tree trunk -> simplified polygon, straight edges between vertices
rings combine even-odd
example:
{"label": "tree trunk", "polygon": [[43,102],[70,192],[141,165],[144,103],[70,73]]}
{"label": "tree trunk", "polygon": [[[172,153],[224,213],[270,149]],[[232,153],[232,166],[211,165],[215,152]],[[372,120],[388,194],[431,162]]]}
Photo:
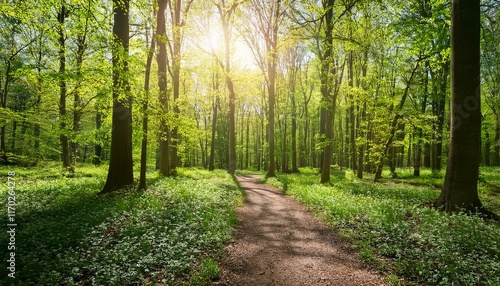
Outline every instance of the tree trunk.
{"label": "tree trunk", "polygon": [[[414,176],[420,176],[420,169],[422,165],[422,147],[423,135],[423,130],[421,127],[417,127],[416,134],[416,142],[415,151],[416,159],[414,167]],[[428,95],[428,72],[427,74],[429,64],[426,60],[422,83],[424,87],[424,97],[421,103],[421,112],[423,116],[426,111]],[[425,148],[424,157],[424,166],[426,166],[427,150]],[[427,146],[425,142],[423,147]]]}
{"label": "tree trunk", "polygon": [[15,152],[16,134],[17,128],[17,123],[18,122],[14,121],[12,123],[12,135],[11,148],[12,152]]}
{"label": "tree trunk", "polygon": [[203,119],[204,125],[204,134],[203,138],[204,139],[200,138],[200,143],[202,151],[202,167],[207,170],[208,166],[208,128],[208,116],[205,115]]}
{"label": "tree trunk", "polygon": [[269,79],[270,83],[268,88],[269,102],[269,108],[268,137],[269,159],[269,165],[267,175],[267,177],[275,177],[275,139],[274,135],[275,131],[275,73],[276,75],[275,68],[270,66],[269,75]]}
{"label": "tree trunk", "polygon": [[332,154],[332,150],[333,130],[333,121],[334,119],[332,109],[333,111],[335,103],[330,97],[327,102],[328,106],[325,111],[325,131],[326,145],[324,149],[321,170],[321,183],[325,183],[330,181],[330,165]]}
{"label": "tree trunk", "polygon": [[452,9],[451,50],[451,86],[452,90],[451,107],[450,141],[448,163],[443,189],[435,205],[449,212],[457,211],[463,208],[473,211],[484,209],[479,199],[477,186],[479,173],[481,138],[480,80],[480,0],[452,0]]}
{"label": "tree trunk", "polygon": [[334,24],[333,18],[334,0],[329,0],[322,3],[325,10],[324,29],[324,35],[325,37],[323,41],[324,50],[320,60],[320,77],[321,85],[320,89],[322,96],[321,116],[320,125],[320,136],[324,136],[325,141],[321,158],[322,162],[320,167],[321,175],[320,183],[325,183],[330,181],[330,163],[332,155],[333,127],[333,112],[335,111],[336,101],[333,97],[331,80],[332,82],[331,73],[333,62],[333,28]]}
{"label": "tree trunk", "polygon": [[[359,154],[358,155],[357,175],[358,178],[361,179],[363,178],[364,164],[364,156],[365,144],[359,144],[358,149]],[[363,105],[363,108],[361,114],[361,121],[365,122],[366,118],[366,111],[367,105],[366,100]],[[359,135],[363,137],[365,136],[365,132],[364,130],[360,128],[361,132],[360,131],[361,135]]]}
{"label": "tree trunk", "polygon": [[[228,129],[227,128],[227,122],[223,119],[228,119],[226,118],[221,118],[220,120],[220,124],[218,124],[217,133],[217,144],[218,148],[217,149],[218,153],[219,161],[218,167],[221,169],[226,168],[227,170],[227,164],[228,160],[227,155],[228,154],[227,149],[227,145],[226,145],[228,141],[227,136]],[[219,112],[221,111],[220,105],[218,108]]]}
{"label": "tree trunk", "polygon": [[407,156],[407,166],[409,169],[412,165],[413,159],[412,161],[413,151],[413,136],[411,132],[409,135],[408,153]]}
{"label": "tree trunk", "polygon": [[158,76],[159,100],[161,113],[159,133],[159,139],[160,143],[159,149],[160,153],[159,164],[159,170],[161,175],[166,176],[171,176],[169,149],[169,130],[165,116],[168,112],[167,91],[167,62],[166,39],[166,29],[165,14],[167,2],[166,0],[158,0],[157,27],[156,37],[158,48],[157,62],[158,66]]}
{"label": "tree trunk", "polygon": [[97,134],[98,134],[100,129],[101,129],[102,123],[102,115],[101,113],[98,109],[95,116],[96,132],[96,143],[94,147],[94,153],[93,164],[97,166],[101,165],[102,151],[102,146],[100,142],[101,141]]}
{"label": "tree trunk", "polygon": [[282,155],[281,153],[282,160],[281,164],[282,166],[281,171],[284,173],[288,172],[287,151],[287,118],[285,113],[283,120],[282,137]]}
{"label": "tree trunk", "polygon": [[486,166],[491,166],[491,159],[490,161],[491,155],[491,143],[490,139],[489,132],[486,131],[485,136],[484,156],[484,162]]}
{"label": "tree trunk", "polygon": [[[344,119],[345,123],[344,128],[344,132],[340,132],[341,136],[344,135],[343,137],[344,139],[342,143],[343,143],[343,150],[342,154],[343,156],[343,160],[341,160],[339,164],[341,168],[345,167],[349,169],[351,161],[350,158],[351,154],[349,148],[350,150],[350,131],[349,124],[350,126],[350,121],[349,108],[345,113],[345,117]],[[340,131],[343,128],[339,128]]]}
{"label": "tree trunk", "polygon": [[310,158],[309,147],[308,149],[309,129],[309,123],[308,100],[306,100],[306,96],[304,96],[304,126],[303,133],[304,131],[303,142],[303,156],[300,161],[301,161],[301,167],[312,166],[312,158]]}
{"label": "tree trunk", "polygon": [[[356,135],[355,114],[355,107],[354,96],[351,91],[349,98],[350,105],[349,108],[349,114],[350,136],[350,160],[351,158],[350,165],[351,169],[354,171],[358,168],[356,167],[357,161]],[[354,82],[353,59],[353,52],[351,51],[349,55],[349,75],[348,73],[349,81],[349,85],[352,89],[354,86]]]}
{"label": "tree trunk", "polygon": [[[150,47],[148,51],[145,70],[144,89],[144,94],[142,110],[143,119],[142,122],[142,134],[141,151],[140,172],[139,189],[146,189],[147,187],[146,179],[147,163],[147,155],[148,133],[148,111],[149,95],[150,77],[152,60],[154,55],[155,49],[156,38],[152,36]],[[146,27],[146,43],[148,39],[148,31]]]}
{"label": "tree trunk", "polygon": [[241,112],[240,110],[241,117],[240,115],[240,123],[241,127],[240,132],[240,145],[241,147],[239,148],[240,152],[239,160],[240,162],[240,170],[244,169],[243,168],[244,160],[244,149],[243,151],[244,145],[244,123],[244,119],[245,119],[244,115],[244,111],[240,108]]}
{"label": "tree trunk", "polygon": [[295,99],[295,95],[293,94],[291,98],[292,109],[291,130],[291,137],[292,143],[291,141],[292,155],[292,168],[291,172],[293,173],[297,173],[299,172],[298,168],[297,153],[297,116]]}
{"label": "tree trunk", "polygon": [[[232,80],[229,75],[229,65],[226,65],[226,82],[229,92],[229,111],[228,115],[229,127],[229,145],[227,165],[228,171],[230,174],[234,174],[236,167],[236,136],[235,113],[235,98],[236,96]],[[229,47],[229,39],[228,41],[228,49]]]}
{"label": "tree trunk", "polygon": [[236,167],[236,137],[235,114],[235,107],[236,95],[233,82],[231,76],[231,53],[230,46],[231,18],[236,8],[239,3],[234,3],[230,6],[228,8],[223,0],[222,2],[216,5],[218,9],[222,27],[224,40],[224,46],[225,60],[224,64],[221,63],[225,73],[225,80],[229,93],[229,111],[228,115],[229,127],[228,129],[229,133],[229,149],[227,153],[227,169],[229,174],[234,174]]}
{"label": "tree trunk", "polygon": [[258,172],[259,171],[261,170],[262,154],[262,147],[261,140],[262,140],[261,136],[262,132],[259,128],[258,125],[258,121],[256,124],[256,139],[255,146],[256,160],[255,164]]}
{"label": "tree trunk", "polygon": [[325,96],[325,95],[322,94],[321,102],[319,110],[319,138],[318,142],[321,147],[322,147],[320,152],[319,153],[319,163],[320,173],[324,172],[323,171],[323,161],[325,149],[323,145],[325,144],[326,138],[326,128],[325,130],[326,122],[326,118],[327,108],[326,104],[327,100]]}
{"label": "tree trunk", "polygon": [[423,132],[421,127],[417,127],[416,134],[415,139],[416,137],[416,142],[414,146],[414,156],[415,154],[414,169],[413,176],[417,177],[420,176],[421,160],[421,155],[422,151],[421,144],[422,136]]}
{"label": "tree trunk", "polygon": [[498,114],[496,117],[495,140],[494,154],[494,166],[500,166],[500,117]]}
{"label": "tree trunk", "polygon": [[38,123],[34,125],[34,149],[37,157],[41,155],[39,151],[40,147],[40,123],[39,125]]}
{"label": "tree trunk", "polygon": [[215,98],[213,102],[212,108],[213,110],[212,127],[211,132],[211,145],[210,149],[209,166],[209,170],[212,171],[215,169],[215,156],[216,140],[217,126],[218,104],[219,99],[218,90],[218,79],[216,82],[216,78],[214,75],[214,85],[216,93]]}
{"label": "tree trunk", "polygon": [[267,64],[268,75],[269,85],[268,83],[269,120],[268,124],[269,128],[268,142],[269,152],[269,168],[267,173],[267,177],[275,177],[275,133],[275,114],[276,70],[278,55],[277,47],[278,37],[279,18],[281,14],[281,0],[276,0],[274,10],[274,14],[271,19],[271,34],[266,36],[267,56],[268,57]]}
{"label": "tree trunk", "polygon": [[[74,91],[73,112],[73,131],[74,137],[80,132],[81,126],[80,127],[82,109],[81,111],[81,98],[79,89],[81,85],[82,69],[83,59],[86,46],[86,32],[82,35],[78,36],[77,40],[77,44],[76,69],[77,69],[76,74],[78,82],[77,83]],[[78,148],[78,144],[75,140],[75,138],[71,142],[71,160],[75,165],[78,158],[79,151]]]}
{"label": "tree trunk", "polygon": [[130,94],[130,86],[128,80],[129,26],[129,0],[113,0],[114,21],[113,30],[114,40],[112,52],[113,61],[113,97],[112,132],[110,161],[107,180],[101,192],[104,193],[133,184],[132,137],[132,102]]}
{"label": "tree trunk", "polygon": [[88,146],[86,145],[84,146],[83,159],[83,163],[86,163],[87,156],[88,152],[87,153],[88,149]]}
{"label": "tree trunk", "polygon": [[249,134],[250,120],[250,112],[248,115],[246,127],[246,132],[245,153],[246,151],[245,160],[245,169],[248,169],[249,165],[249,138],[250,132]]}
{"label": "tree trunk", "polygon": [[427,168],[430,168],[431,166],[431,146],[429,142],[425,142],[424,145],[424,161],[423,166]]}
{"label": "tree trunk", "polygon": [[437,116],[437,122],[434,129],[435,141],[435,146],[433,152],[436,154],[433,157],[434,165],[432,163],[433,171],[440,171],[442,168],[442,156],[443,148],[442,143],[444,120],[445,107],[446,103],[445,101],[446,97],[449,68],[449,60],[442,67],[442,75],[441,82],[439,90],[438,99],[436,100],[435,109],[434,115]]}
{"label": "tree trunk", "polygon": [[[179,105],[180,87],[181,56],[181,32],[182,27],[181,12],[182,0],[175,0],[171,1],[172,15],[173,50],[172,59],[172,71],[173,103],[173,108],[174,116],[179,117],[180,113]],[[180,136],[178,132],[178,126],[174,125],[172,129],[171,137],[170,156],[170,172],[174,171],[179,164],[178,146],[180,143]]]}
{"label": "tree trunk", "polygon": [[68,12],[66,10],[65,4],[63,3],[57,16],[58,17],[59,27],[58,31],[59,35],[59,97],[59,119],[60,135],[59,137],[61,145],[61,158],[63,165],[64,169],[71,170],[70,166],[71,164],[70,159],[69,148],[69,144],[66,113],[67,113],[66,106],[67,89],[65,76],[66,70],[66,49],[65,44],[66,38],[64,24]]}

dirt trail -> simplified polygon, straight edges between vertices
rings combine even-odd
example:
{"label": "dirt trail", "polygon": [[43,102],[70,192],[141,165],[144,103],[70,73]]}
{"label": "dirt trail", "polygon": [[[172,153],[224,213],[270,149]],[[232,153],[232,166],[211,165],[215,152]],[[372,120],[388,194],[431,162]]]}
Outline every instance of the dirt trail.
{"label": "dirt trail", "polygon": [[222,273],[221,279],[212,285],[250,285],[254,286],[277,285],[289,286],[330,285],[385,285],[383,276],[370,269],[361,262],[353,247],[345,242],[322,222],[316,218],[301,205],[275,188],[266,184],[258,183],[260,175],[238,176],[237,178],[246,193],[244,205],[238,212],[238,218],[239,224],[236,230],[236,241],[227,247],[221,266]]}

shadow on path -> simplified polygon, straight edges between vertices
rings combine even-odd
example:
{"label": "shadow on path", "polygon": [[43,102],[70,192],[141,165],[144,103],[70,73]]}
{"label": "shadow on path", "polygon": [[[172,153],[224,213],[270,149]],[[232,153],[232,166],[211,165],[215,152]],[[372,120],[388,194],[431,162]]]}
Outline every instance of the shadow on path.
{"label": "shadow on path", "polygon": [[370,269],[361,262],[353,247],[344,241],[321,221],[316,218],[301,205],[275,188],[267,184],[259,183],[260,175],[237,176],[240,185],[246,193],[244,205],[238,212],[238,218],[239,224],[236,230],[236,241],[227,247],[226,254],[223,258],[221,268],[222,272],[221,279],[213,285],[318,285],[385,285],[383,276]]}

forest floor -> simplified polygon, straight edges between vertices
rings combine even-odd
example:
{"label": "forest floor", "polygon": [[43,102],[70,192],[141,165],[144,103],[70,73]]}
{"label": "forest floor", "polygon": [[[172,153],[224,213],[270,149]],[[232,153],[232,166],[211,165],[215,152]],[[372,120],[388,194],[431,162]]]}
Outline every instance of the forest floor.
{"label": "forest floor", "polygon": [[260,175],[237,176],[238,181],[245,192],[244,206],[238,210],[238,225],[236,229],[234,243],[227,246],[226,251],[221,263],[221,278],[212,285],[385,285],[384,276],[363,263],[356,252],[354,247],[344,240],[321,220],[315,217],[303,206],[273,186],[259,182]]}

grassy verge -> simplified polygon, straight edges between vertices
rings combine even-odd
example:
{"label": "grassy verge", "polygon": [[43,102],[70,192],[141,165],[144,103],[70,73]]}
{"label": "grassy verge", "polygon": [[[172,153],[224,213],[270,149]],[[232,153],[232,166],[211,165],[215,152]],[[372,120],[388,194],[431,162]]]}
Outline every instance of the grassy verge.
{"label": "grassy verge", "polygon": [[[97,195],[105,180],[106,168],[80,167],[74,178],[66,178],[60,173],[59,168],[49,164],[45,169],[30,169],[16,168],[16,221],[18,225],[16,232],[16,279],[7,278],[6,267],[1,270],[0,285],[153,285],[208,284],[211,279],[217,278],[219,272],[215,261],[219,258],[224,243],[230,239],[232,228],[235,222],[235,206],[241,203],[241,193],[229,174],[223,171],[210,172],[192,169],[180,169],[177,178],[160,178],[151,172],[148,177],[150,188],[143,192],[128,190],[102,195]],[[2,184],[6,185],[7,172],[11,170],[1,166],[0,173]],[[2,231],[0,245],[3,249],[8,243],[6,232]],[[7,201],[7,193],[2,189],[0,197],[3,203]],[[2,251],[1,258],[5,265],[8,253]]]}
{"label": "grassy verge", "polygon": [[[330,223],[349,239],[355,243],[362,258],[389,273],[389,280],[395,284],[416,283],[430,285],[500,285],[500,228],[498,223],[484,220],[478,217],[461,214],[449,215],[437,211],[430,207],[429,203],[437,198],[440,190],[435,187],[443,183],[438,174],[424,173],[421,178],[414,178],[404,172],[400,175],[401,179],[385,180],[379,184],[372,184],[370,178],[358,181],[352,172],[343,172],[337,171],[332,180],[332,185],[321,185],[316,170],[301,170],[300,174],[281,174],[278,181],[271,181],[274,185],[285,188],[286,192],[305,204]],[[499,201],[496,187],[500,181],[497,169],[490,168],[481,170],[485,180],[480,186],[482,200],[489,209],[500,214]]]}

